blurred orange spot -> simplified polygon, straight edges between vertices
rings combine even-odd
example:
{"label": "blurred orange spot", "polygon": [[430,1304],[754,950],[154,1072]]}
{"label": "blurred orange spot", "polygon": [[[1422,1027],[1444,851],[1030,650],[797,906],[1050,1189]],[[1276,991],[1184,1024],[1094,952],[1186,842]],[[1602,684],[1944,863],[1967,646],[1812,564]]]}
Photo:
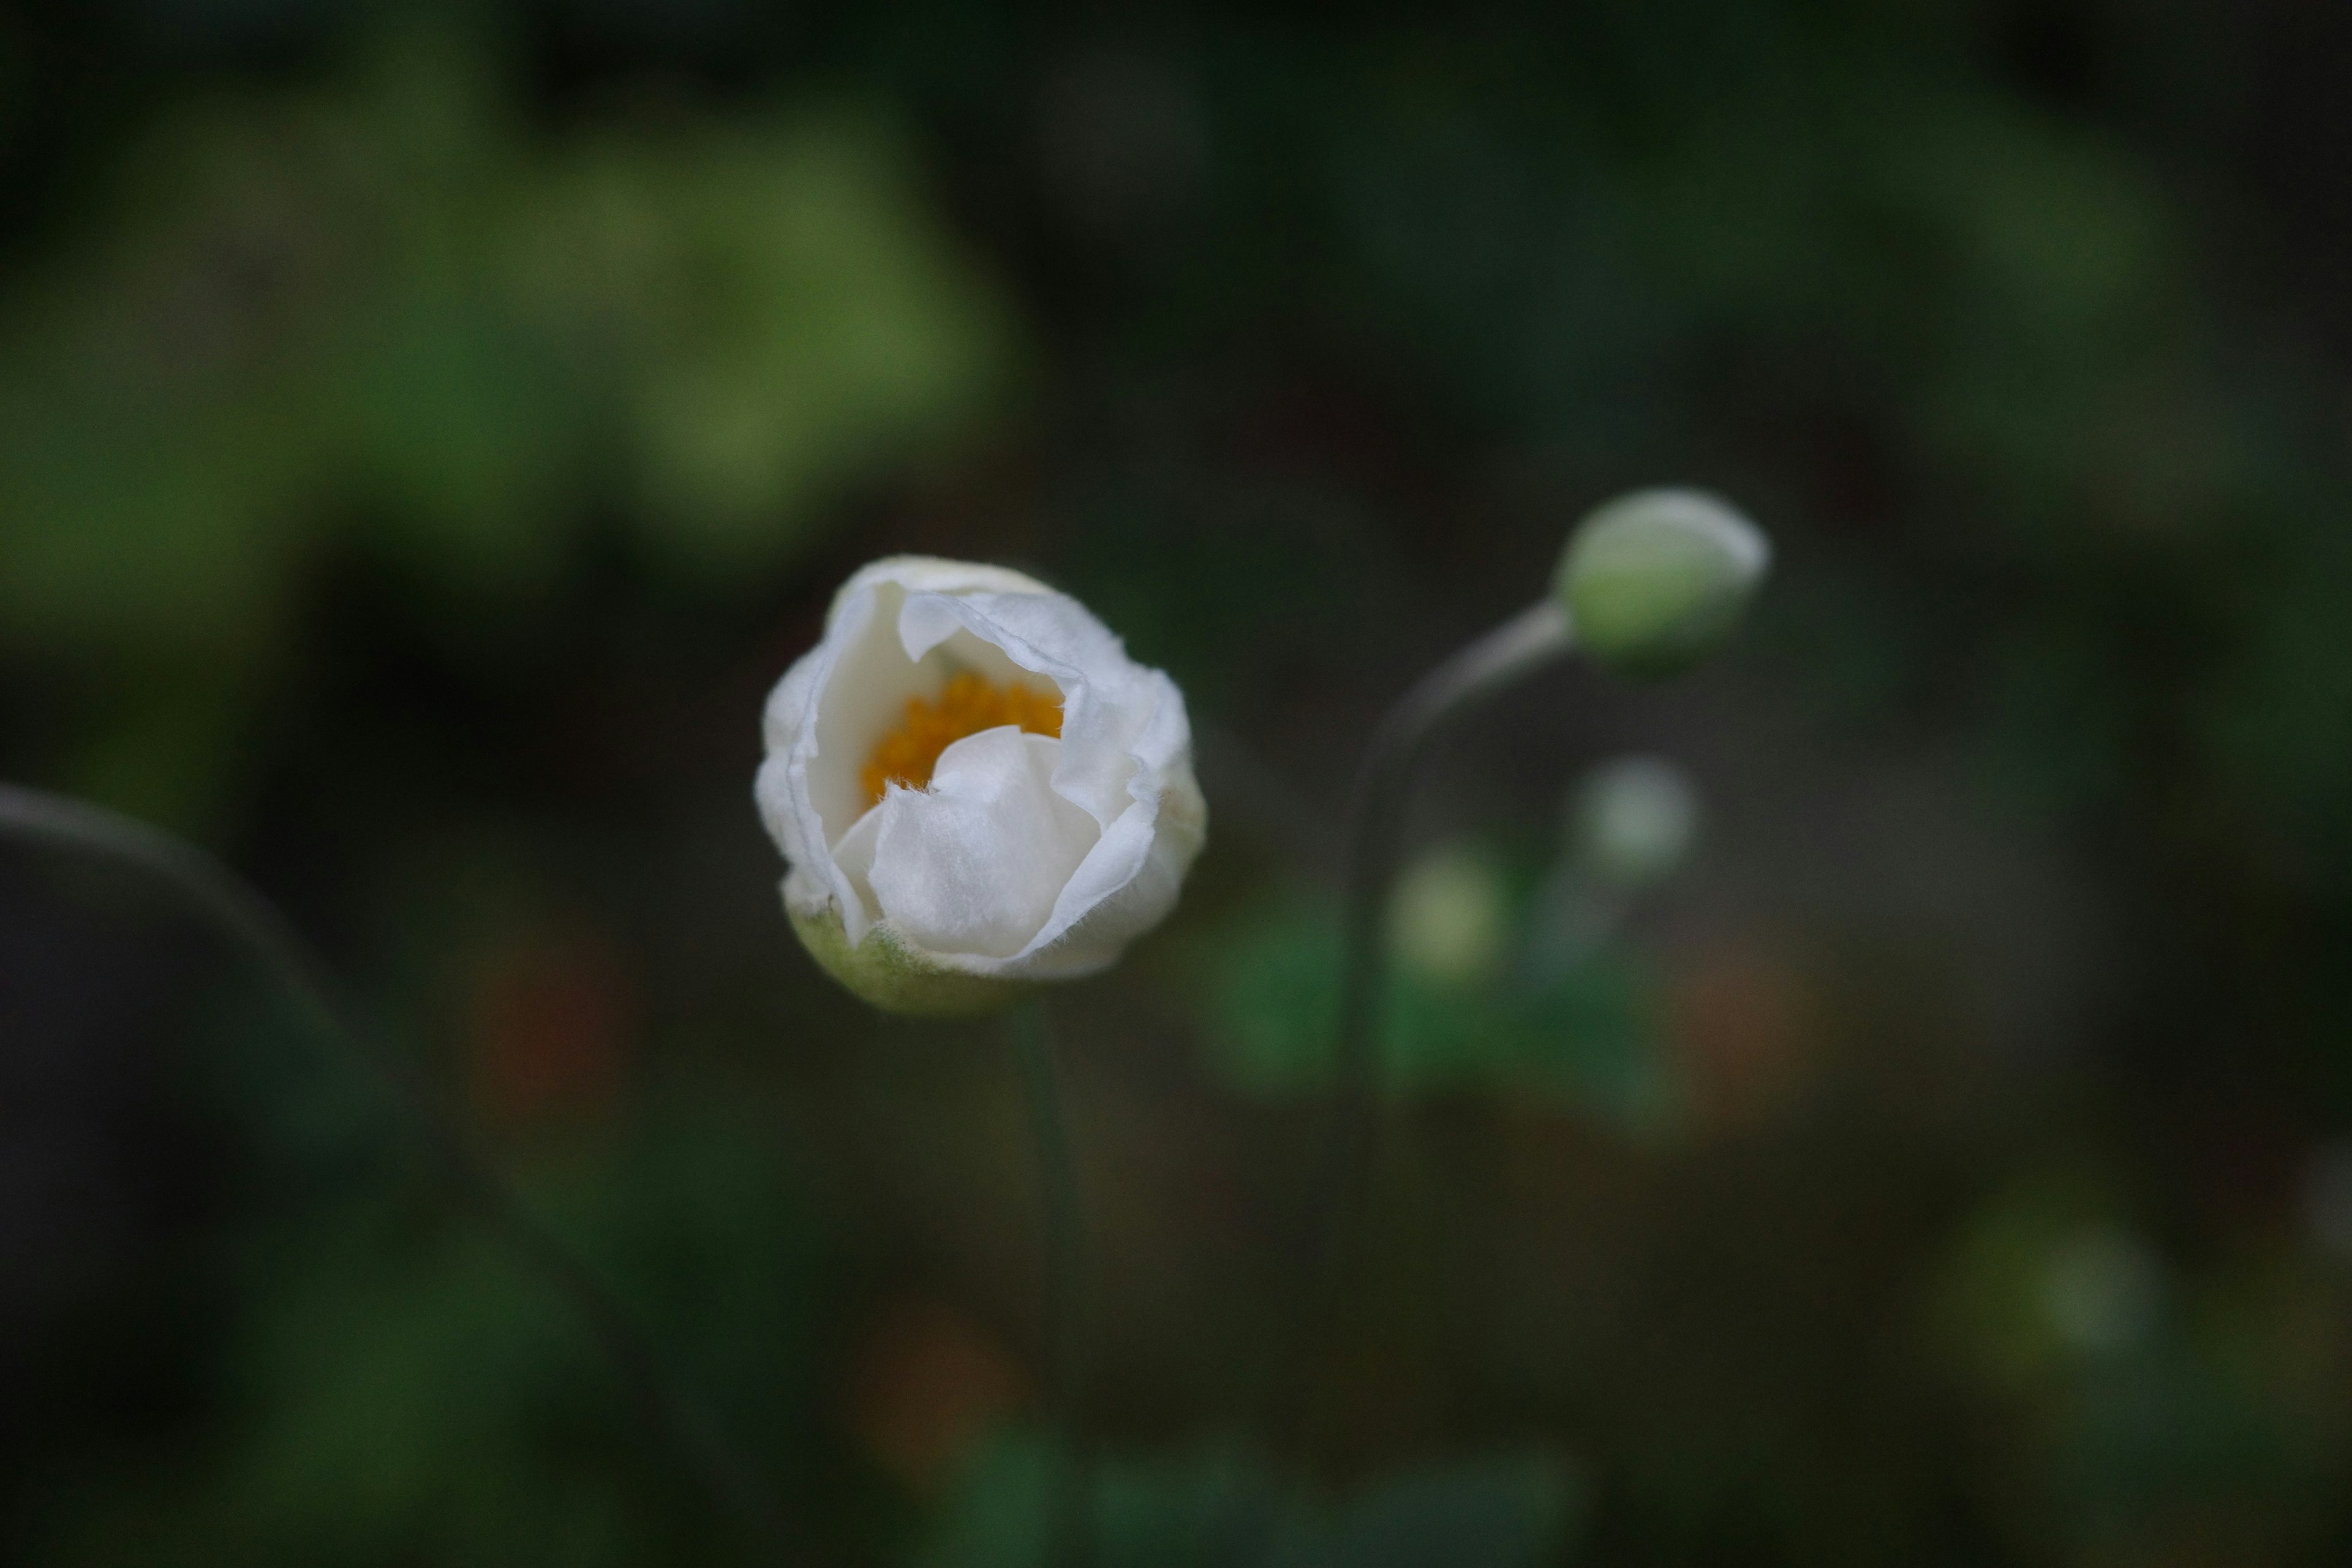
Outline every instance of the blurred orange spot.
{"label": "blurred orange spot", "polygon": [[1814,990],[1805,973],[1785,955],[1740,942],[1700,953],[1674,977],[1668,999],[1668,1033],[1694,1111],[1703,1127],[1748,1127],[1767,1121],[1787,1106],[1803,1088],[1817,1065],[1822,1025]]}
{"label": "blurred orange spot", "polygon": [[929,1302],[902,1302],[886,1311],[852,1366],[848,1390],[849,1419],[856,1436],[883,1468],[917,1493],[931,1493],[949,1481],[975,1444],[1029,1397],[1030,1386],[1018,1363],[982,1327],[952,1307]]}
{"label": "blurred orange spot", "polygon": [[553,936],[542,933],[517,940],[493,952],[478,975],[467,1005],[466,1019],[476,1092],[493,1117],[529,1120],[558,1111],[593,1111],[614,1099],[621,1089],[635,1013],[619,947],[596,935]]}
{"label": "blurred orange spot", "polygon": [[1009,723],[1029,732],[1059,738],[1063,718],[1061,700],[1022,685],[1000,686],[971,671],[952,676],[936,701],[918,697],[908,699],[900,725],[879,740],[860,774],[868,806],[879,802],[888,783],[920,789],[928,784],[940,753],[955,741]]}

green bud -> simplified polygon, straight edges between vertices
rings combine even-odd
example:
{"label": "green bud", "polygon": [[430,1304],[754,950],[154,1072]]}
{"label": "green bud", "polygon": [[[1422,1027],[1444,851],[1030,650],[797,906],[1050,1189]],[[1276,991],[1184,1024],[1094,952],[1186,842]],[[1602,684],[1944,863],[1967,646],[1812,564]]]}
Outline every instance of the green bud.
{"label": "green bud", "polygon": [[1503,871],[1490,858],[1468,847],[1454,847],[1429,851],[1406,867],[1391,890],[1387,917],[1390,949],[1401,968],[1440,984],[1466,988],[1491,981],[1501,968],[1510,933],[1509,900]]}
{"label": "green bud", "polygon": [[1624,676],[1656,677],[1676,674],[1701,662],[1727,638],[1766,572],[1770,554],[1769,541],[1752,522],[1711,493],[1690,489],[1663,489],[1633,492],[1605,504],[1585,517],[1567,543],[1555,581],[1555,592],[1569,612],[1578,646],[1600,664]]}

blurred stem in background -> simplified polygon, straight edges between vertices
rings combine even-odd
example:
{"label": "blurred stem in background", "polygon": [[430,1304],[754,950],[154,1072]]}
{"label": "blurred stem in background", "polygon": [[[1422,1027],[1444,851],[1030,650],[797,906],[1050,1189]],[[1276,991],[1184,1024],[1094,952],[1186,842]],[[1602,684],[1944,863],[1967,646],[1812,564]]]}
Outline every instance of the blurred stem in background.
{"label": "blurred stem in background", "polygon": [[1283,1421],[1297,1436],[1312,1440],[1319,1394],[1313,1350],[1334,1324],[1349,1259],[1356,1251],[1375,1146],[1380,1047],[1378,1008],[1384,971],[1383,914],[1402,856],[1398,838],[1414,767],[1446,719],[1571,649],[1573,639],[1570,616],[1558,599],[1548,597],[1459,650],[1423,676],[1384,716],[1370,742],[1352,789],[1346,832],[1344,947],[1333,1064],[1333,1098],[1309,1221],[1308,1273],[1286,1377],[1296,1381]]}
{"label": "blurred stem in background", "polygon": [[777,1495],[745,1456],[723,1436],[699,1402],[686,1394],[650,1340],[590,1269],[527,1208],[416,1071],[376,1039],[339,991],[328,967],[267,899],[208,853],[181,839],[102,807],[16,784],[0,783],[0,835],[92,856],[134,868],[163,882],[286,989],[308,1022],[401,1109],[460,1195],[511,1248],[512,1254],[565,1300],[623,1381],[636,1414],[654,1436],[760,1540],[761,1558],[809,1563],[806,1532],[795,1530]]}
{"label": "blurred stem in background", "polygon": [[[1662,488],[1628,492],[1586,513],[1570,533],[1555,571],[1552,594],[1436,666],[1390,709],[1374,735],[1352,792],[1347,831],[1342,969],[1335,1047],[1333,1110],[1309,1262],[1311,1272],[1294,1359],[1302,1369],[1314,1364],[1307,1352],[1334,1323],[1339,1287],[1359,1248],[1374,1151],[1386,919],[1390,890],[1400,863],[1400,831],[1414,766],[1446,719],[1573,647],[1614,674],[1643,679],[1682,673],[1709,658],[1734,631],[1769,565],[1770,542],[1755,524],[1717,496],[1693,489]],[[1303,1371],[1296,1430],[1312,1442],[1317,1393],[1310,1373]]]}
{"label": "blurred stem in background", "polygon": [[1092,1568],[1094,1558],[1094,1457],[1084,1413],[1089,1330],[1086,1281],[1087,1252],[1078,1178],[1055,1053],[1049,1003],[1042,994],[1012,1013],[1012,1027],[1029,1105],[1036,1152],[1043,1220],[1043,1324],[1049,1415],[1066,1446],[1053,1488],[1047,1533],[1049,1568]]}

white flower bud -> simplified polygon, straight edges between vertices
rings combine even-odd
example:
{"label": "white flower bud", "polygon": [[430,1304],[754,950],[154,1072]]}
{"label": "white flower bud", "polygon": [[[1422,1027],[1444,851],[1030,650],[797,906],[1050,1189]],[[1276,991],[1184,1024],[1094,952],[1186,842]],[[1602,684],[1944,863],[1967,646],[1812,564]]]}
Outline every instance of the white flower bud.
{"label": "white flower bud", "polygon": [[1651,489],[1628,494],[1597,509],[1578,526],[1563,553],[1555,582],[1556,593],[1570,613],[1578,646],[1601,665],[1622,674],[1651,677],[1675,674],[1702,661],[1728,637],[1769,567],[1769,542],[1754,524],[1718,498],[1692,489]]}
{"label": "white flower bud", "polygon": [[1594,768],[1572,797],[1569,821],[1570,849],[1578,864],[1598,880],[1626,890],[1654,885],[1673,873],[1685,860],[1697,833],[1699,799],[1686,774],[1673,763],[1652,757],[1629,755]]}
{"label": "white flower bud", "polygon": [[1075,601],[1001,567],[898,556],[862,568],[835,595],[820,644],[793,666],[769,699],[764,723],[767,755],[754,790],[765,823],[789,864],[782,890],[796,932],[815,960],[856,994],[890,1012],[966,1016],[1007,1005],[1037,984],[1097,973],[1167,913],[1205,836],[1205,805],[1191,770],[1189,725],[1181,693],[1166,675],[1130,661],[1118,639]]}

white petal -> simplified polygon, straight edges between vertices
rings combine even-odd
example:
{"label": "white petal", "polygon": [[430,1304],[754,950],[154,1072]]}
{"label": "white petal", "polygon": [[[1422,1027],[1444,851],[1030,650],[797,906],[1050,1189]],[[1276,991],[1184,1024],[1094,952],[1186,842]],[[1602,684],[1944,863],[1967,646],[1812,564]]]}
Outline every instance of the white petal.
{"label": "white petal", "polygon": [[1108,965],[1129,942],[1164,917],[1205,835],[1205,808],[1191,770],[1189,725],[1181,694],[1167,676],[1140,669],[1143,701],[1131,703],[1118,717],[1135,731],[1122,755],[1128,762],[1127,800],[1056,901],[1055,911],[1022,956],[1027,971],[1043,976],[1083,973]]}
{"label": "white petal", "polygon": [[834,600],[821,652],[831,656],[809,682],[813,722],[801,737],[810,805],[825,826],[824,842],[834,845],[868,805],[859,773],[880,738],[899,724],[908,698],[934,695],[958,668],[968,668],[1000,684],[1018,679],[1020,670],[1000,648],[976,639],[953,648],[912,647],[903,630],[906,605],[943,592],[966,593],[985,590],[1057,598],[1028,577],[1003,569],[922,557],[898,557],[874,563],[857,573]]}
{"label": "white petal", "polygon": [[862,942],[869,924],[879,918],[879,904],[870,880],[878,841],[883,808],[878,805],[866,812],[832,849],[833,861],[855,895],[843,908],[844,927],[852,947]]}
{"label": "white petal", "polygon": [[997,972],[1008,977],[1044,980],[1072,979],[1108,968],[1134,940],[1158,924],[1175,907],[1185,874],[1205,842],[1206,805],[1187,766],[1172,772],[1154,809],[1138,805],[1105,835],[1106,845],[1119,839],[1122,865],[1129,844],[1139,838],[1144,851],[1129,874],[1093,898],[1094,889],[1079,890],[1076,878],[1065,902],[1073,907],[1093,899],[1066,926],[1060,926],[1065,910],[1058,908],[1049,928],[1060,927],[1058,934]]}
{"label": "white petal", "polygon": [[1159,700],[1155,673],[1129,660],[1118,638],[1076,601],[1057,594],[981,594],[910,595],[901,615],[901,632],[908,655],[918,658],[935,648],[969,659],[972,647],[986,647],[1016,667],[1047,676],[1064,693],[1063,755],[1055,775],[1055,788],[1107,826],[1128,805],[1127,788],[1137,768],[1131,747]]}
{"label": "white petal", "polygon": [[766,755],[756,779],[754,794],[763,822],[792,866],[812,868],[822,855],[825,843],[821,820],[807,801],[805,789],[794,787],[793,759],[802,733],[813,724],[814,690],[828,661],[826,648],[822,645],[796,660],[771,695],[763,711],[762,725]]}
{"label": "white petal", "polygon": [[896,629],[900,589],[887,581],[838,595],[824,647],[832,655],[813,692],[813,721],[800,739],[810,802],[824,824],[824,843],[835,845],[869,805],[859,775],[877,740],[898,722],[907,699],[929,689],[928,678],[900,653]]}
{"label": "white petal", "polygon": [[1046,923],[1061,893],[1100,835],[1093,817],[1055,793],[1051,779],[1062,748],[1059,742],[1004,726],[961,739],[942,752],[927,790],[890,787],[881,806],[877,842],[870,879],[884,917],[911,942],[936,953],[1004,959],[1020,952]]}
{"label": "white petal", "polygon": [[825,695],[846,645],[856,645],[874,614],[871,588],[854,595],[836,595],[824,640],[794,664],[772,693],[763,713],[763,736],[767,753],[755,782],[755,796],[764,822],[793,868],[787,897],[800,910],[819,887],[853,919],[859,897],[835,863],[830,847],[863,810],[853,774],[846,793],[835,776],[834,757],[819,757]]}
{"label": "white petal", "polygon": [[954,594],[987,593],[1046,594],[1052,591],[1025,574],[1003,567],[936,557],[906,555],[882,558],[860,569],[839,589],[828,612],[827,634],[846,600],[858,592],[887,584],[908,592]]}

